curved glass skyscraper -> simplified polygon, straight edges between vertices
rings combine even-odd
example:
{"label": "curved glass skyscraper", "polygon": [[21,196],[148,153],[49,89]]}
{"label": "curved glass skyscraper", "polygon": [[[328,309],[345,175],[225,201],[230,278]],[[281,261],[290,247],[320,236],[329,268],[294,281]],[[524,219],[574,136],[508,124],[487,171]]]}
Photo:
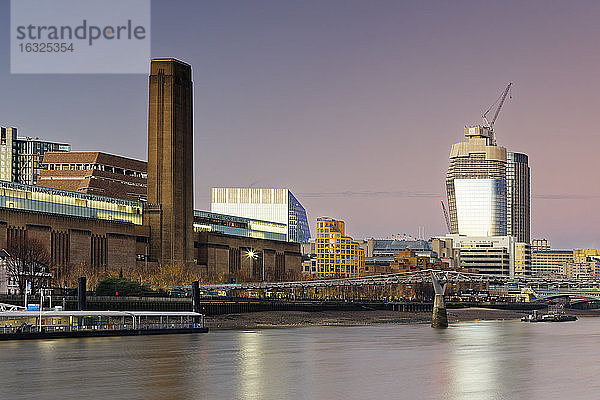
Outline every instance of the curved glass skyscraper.
{"label": "curved glass skyscraper", "polygon": [[453,144],[450,155],[450,163],[447,175],[446,183],[451,224],[451,233],[470,236],[503,236],[507,234],[507,213],[506,170],[507,157],[505,147],[496,146],[492,131],[482,126],[465,127],[465,135],[468,141]]}
{"label": "curved glass skyscraper", "polygon": [[451,226],[451,233],[469,236],[514,236],[518,242],[529,243],[530,237],[530,172],[527,155],[521,153],[507,152],[505,148],[496,145],[494,133],[486,127],[480,126],[465,127],[466,142],[457,143],[452,146],[446,184]]}

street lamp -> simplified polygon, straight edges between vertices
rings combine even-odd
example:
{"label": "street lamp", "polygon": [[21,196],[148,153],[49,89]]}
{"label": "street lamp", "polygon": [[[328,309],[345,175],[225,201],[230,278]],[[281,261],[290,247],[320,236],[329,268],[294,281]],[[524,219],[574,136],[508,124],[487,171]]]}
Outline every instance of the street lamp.
{"label": "street lamp", "polygon": [[[246,254],[248,258],[252,260],[252,272],[254,272],[254,262],[258,257],[258,252],[253,249],[249,249]],[[264,254],[264,250],[261,255],[262,255],[262,276],[261,281],[265,282],[265,267]]]}

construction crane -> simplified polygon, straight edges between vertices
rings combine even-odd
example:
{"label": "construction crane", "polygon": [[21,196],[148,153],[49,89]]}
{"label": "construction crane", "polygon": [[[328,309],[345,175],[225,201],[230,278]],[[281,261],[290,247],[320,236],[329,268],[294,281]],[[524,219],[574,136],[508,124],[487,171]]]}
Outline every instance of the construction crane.
{"label": "construction crane", "polygon": [[[495,144],[494,124],[497,119],[501,109],[509,93],[513,82],[509,82],[507,86],[503,92],[500,96],[484,113],[482,117],[485,123],[485,127],[489,128],[493,135],[493,140]],[[498,105],[490,122],[487,117],[492,109],[497,103]]]}
{"label": "construction crane", "polygon": [[450,221],[448,211],[445,205],[444,200],[445,199],[441,199],[440,201],[446,224],[448,231],[448,233],[452,233]]}

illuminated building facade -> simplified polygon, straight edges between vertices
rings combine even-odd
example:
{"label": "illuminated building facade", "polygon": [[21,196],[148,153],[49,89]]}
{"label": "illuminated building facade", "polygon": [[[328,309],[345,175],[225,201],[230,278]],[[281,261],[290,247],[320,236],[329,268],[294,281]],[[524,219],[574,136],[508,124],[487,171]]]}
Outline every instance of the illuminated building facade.
{"label": "illuminated building facade", "polygon": [[287,240],[291,242],[306,243],[310,240],[310,231],[306,211],[294,195],[287,189],[263,188],[213,188],[211,195],[211,212],[247,218],[284,224],[288,227]]}
{"label": "illuminated building facade", "polygon": [[451,233],[470,236],[503,236],[507,234],[506,155],[506,149],[496,145],[491,131],[484,127],[476,126],[474,127],[465,127],[465,135],[468,141],[453,144],[450,155],[450,163],[447,175],[446,183],[451,226]]}
{"label": "illuminated building facade", "polygon": [[103,220],[124,222],[138,225],[142,224],[143,203],[139,202],[99,196],[29,185],[25,185],[9,182],[0,182],[0,207],[10,209],[16,209],[31,212],[54,214],[65,216],[89,218]]}
{"label": "illuminated building facade", "polygon": [[268,221],[264,221],[204,211],[194,210],[194,232],[219,232],[227,235],[265,239],[282,241],[286,241],[287,235],[287,225]]}
{"label": "illuminated building facade", "polygon": [[364,268],[365,262],[364,250],[360,248],[359,243],[352,240],[352,238],[345,236],[345,222],[326,217],[317,218],[317,237],[316,241],[317,257],[317,277],[322,278],[331,278],[358,277]]}
{"label": "illuminated building facade", "polygon": [[466,142],[457,143],[452,146],[446,182],[451,228],[451,233],[469,236],[514,236],[519,243],[530,243],[530,171],[527,154],[509,152],[503,147],[496,145],[494,133],[488,127],[478,126],[465,127]]}

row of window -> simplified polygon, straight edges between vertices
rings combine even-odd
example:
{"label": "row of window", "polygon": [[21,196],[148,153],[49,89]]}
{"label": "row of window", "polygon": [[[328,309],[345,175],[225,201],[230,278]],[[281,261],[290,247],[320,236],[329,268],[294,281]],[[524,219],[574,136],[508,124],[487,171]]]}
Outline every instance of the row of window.
{"label": "row of window", "polygon": [[48,170],[96,170],[108,172],[123,175],[141,178],[146,179],[148,174],[145,172],[131,170],[117,167],[94,163],[92,164],[72,164],[64,163],[62,164],[43,164],[41,168]]}

